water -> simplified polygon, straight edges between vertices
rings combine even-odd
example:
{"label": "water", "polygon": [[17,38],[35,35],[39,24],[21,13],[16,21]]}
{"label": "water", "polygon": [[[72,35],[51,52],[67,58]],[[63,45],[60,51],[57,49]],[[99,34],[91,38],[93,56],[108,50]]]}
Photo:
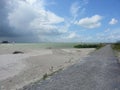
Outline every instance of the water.
{"label": "water", "polygon": [[4,44],[4,47],[11,46],[18,47],[29,48],[33,49],[36,48],[34,49],[41,48],[72,48],[76,45],[81,44],[79,43],[16,43],[12,44]]}

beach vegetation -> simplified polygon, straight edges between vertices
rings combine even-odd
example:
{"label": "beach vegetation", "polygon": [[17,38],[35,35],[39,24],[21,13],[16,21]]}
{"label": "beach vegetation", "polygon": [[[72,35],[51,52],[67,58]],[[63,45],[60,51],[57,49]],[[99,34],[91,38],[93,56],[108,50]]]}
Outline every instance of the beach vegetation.
{"label": "beach vegetation", "polygon": [[74,48],[94,48],[98,49],[104,46],[104,44],[77,44],[79,45],[75,45]]}
{"label": "beach vegetation", "polygon": [[44,74],[42,79],[45,80],[49,75],[46,73]]}
{"label": "beach vegetation", "polygon": [[112,45],[113,49],[118,50],[116,51],[120,51],[120,41],[117,42]]}

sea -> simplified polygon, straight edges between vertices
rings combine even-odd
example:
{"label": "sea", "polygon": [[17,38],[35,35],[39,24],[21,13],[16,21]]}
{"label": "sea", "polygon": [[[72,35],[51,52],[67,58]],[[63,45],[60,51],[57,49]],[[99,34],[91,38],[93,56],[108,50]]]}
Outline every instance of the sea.
{"label": "sea", "polygon": [[1,44],[0,47],[1,45],[5,47],[11,46],[18,47],[19,47],[23,48],[21,47],[34,49],[41,48],[49,48],[47,49],[56,48],[72,48],[76,45],[80,44],[82,43],[11,43],[7,44]]}

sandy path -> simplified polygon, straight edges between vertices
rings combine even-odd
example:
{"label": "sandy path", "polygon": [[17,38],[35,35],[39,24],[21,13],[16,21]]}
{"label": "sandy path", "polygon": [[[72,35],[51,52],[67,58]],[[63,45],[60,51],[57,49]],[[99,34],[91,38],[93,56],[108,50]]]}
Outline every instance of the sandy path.
{"label": "sandy path", "polygon": [[106,45],[106,46],[98,50],[89,56],[90,57],[85,58],[83,62],[78,63],[63,71],[53,76],[49,79],[46,80],[42,82],[39,82],[35,83],[32,85],[31,86],[29,85],[22,89],[19,90],[120,90],[120,63],[119,65],[118,60],[115,55],[115,54],[110,45]]}
{"label": "sandy path", "polygon": [[[0,84],[1,90],[16,90],[16,88],[18,88],[23,87],[23,86],[40,79],[41,78],[42,78],[45,73],[50,73],[57,70],[61,68],[64,68],[73,64],[77,62],[84,57],[88,56],[89,53],[95,50],[93,49],[41,49],[39,50],[33,50],[24,54],[19,54],[15,55],[11,54],[4,54],[0,55]],[[52,71],[51,69],[52,67]]]}

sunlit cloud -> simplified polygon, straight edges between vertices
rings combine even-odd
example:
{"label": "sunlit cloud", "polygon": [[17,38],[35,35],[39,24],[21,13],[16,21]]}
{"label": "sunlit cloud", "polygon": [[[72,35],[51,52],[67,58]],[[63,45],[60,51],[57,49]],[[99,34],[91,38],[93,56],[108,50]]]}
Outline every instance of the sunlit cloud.
{"label": "sunlit cloud", "polygon": [[75,24],[79,25],[85,28],[91,29],[96,28],[101,26],[101,22],[100,21],[102,18],[102,16],[98,15],[93,15],[95,16],[83,18],[78,21],[75,22]]}
{"label": "sunlit cloud", "polygon": [[117,24],[118,22],[118,20],[114,18],[113,17],[109,23],[111,25]]}
{"label": "sunlit cloud", "polygon": [[[75,42],[86,41],[86,42],[93,41],[117,40],[120,39],[119,36],[120,32],[115,33],[113,28],[117,27],[118,29],[119,27],[119,17],[117,16],[120,16],[118,11],[116,11],[115,7],[109,7],[113,14],[111,14],[105,9],[101,9],[101,7],[97,6],[98,2],[94,1],[95,5],[96,3],[95,9],[93,9],[93,3],[89,0],[66,1],[62,0],[12,0],[0,0],[0,40],[7,40],[19,42],[53,42],[51,41],[58,42],[66,42],[70,42],[77,41]],[[100,4],[104,2],[98,1],[101,2]],[[100,37],[104,36],[103,37],[103,38]],[[100,34],[102,35],[97,35]]]}
{"label": "sunlit cloud", "polygon": [[9,25],[14,28],[15,28],[15,31],[13,31],[20,34],[24,33],[28,33],[30,32],[34,34],[38,37],[40,38],[37,39],[41,40],[41,37],[40,36],[42,35],[42,37],[48,37],[52,35],[54,36],[58,35],[63,34],[62,31],[64,30],[57,29],[60,27],[59,24],[60,23],[64,22],[64,18],[61,17],[50,11],[46,10],[45,9],[43,1],[41,2],[38,1],[40,0],[33,0],[19,1],[20,0],[16,1],[17,6],[15,8],[14,7],[12,11],[8,13],[8,17]]}

